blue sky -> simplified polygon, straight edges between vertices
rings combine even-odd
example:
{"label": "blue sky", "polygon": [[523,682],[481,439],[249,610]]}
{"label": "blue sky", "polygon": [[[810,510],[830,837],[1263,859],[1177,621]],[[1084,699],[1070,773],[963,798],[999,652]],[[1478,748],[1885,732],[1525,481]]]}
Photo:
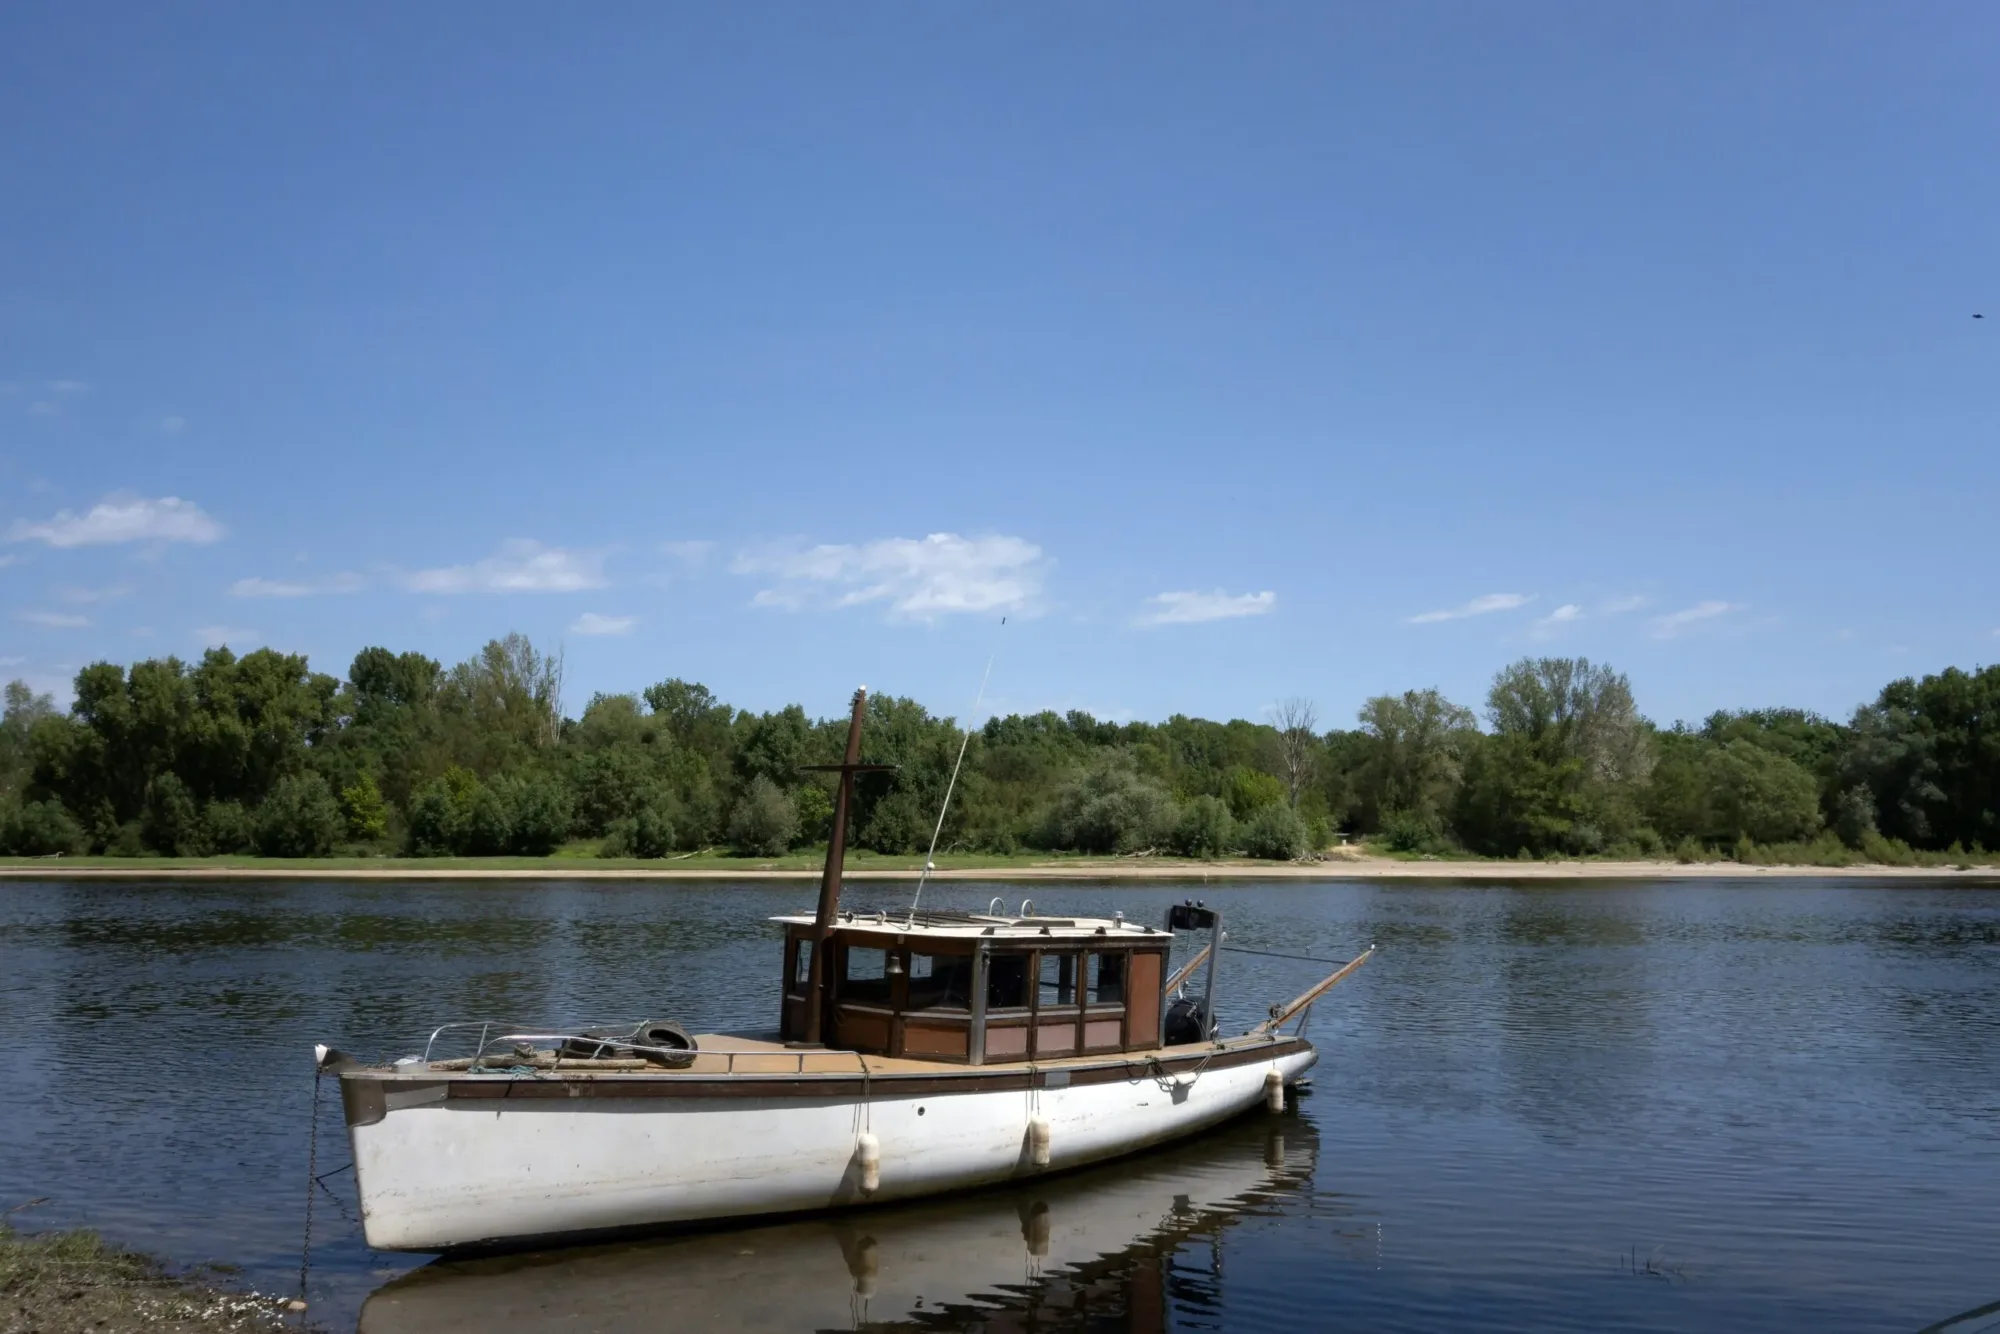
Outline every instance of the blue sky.
{"label": "blue sky", "polygon": [[1108,717],[1249,716],[1298,693],[1343,725],[1366,695],[1430,684],[1477,705],[1495,668],[1524,653],[1582,653],[1625,669],[1652,717],[1788,702],[1842,715],[1892,677],[1991,660],[2000,646],[1992,513],[2000,471],[2000,190],[1992,65],[2000,8],[1822,4],[779,6],[87,6],[21,2],[0,16],[0,671],[55,689],[83,662],[272,644],[336,672],[371,642],[456,661],[510,628],[566,649],[571,698],[692,676],[739,705],[837,711],[856,682],[962,715],[998,642],[986,709],[1086,708]]}

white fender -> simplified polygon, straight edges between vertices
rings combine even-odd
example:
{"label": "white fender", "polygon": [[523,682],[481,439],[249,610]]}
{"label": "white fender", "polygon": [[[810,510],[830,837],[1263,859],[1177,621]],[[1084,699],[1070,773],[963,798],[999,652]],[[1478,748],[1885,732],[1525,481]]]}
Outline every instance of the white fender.
{"label": "white fender", "polygon": [[861,1170],[861,1189],[867,1195],[879,1190],[881,1154],[879,1139],[871,1133],[863,1133],[859,1138],[858,1149],[859,1163]]}
{"label": "white fender", "polygon": [[1267,1072],[1264,1082],[1267,1108],[1273,1113],[1282,1112],[1285,1107],[1285,1090],[1283,1074],[1280,1070],[1273,1068]]}
{"label": "white fender", "polygon": [[1031,1163],[1037,1167],[1047,1167],[1051,1159],[1051,1124],[1044,1116],[1034,1116],[1028,1120],[1028,1133]]}

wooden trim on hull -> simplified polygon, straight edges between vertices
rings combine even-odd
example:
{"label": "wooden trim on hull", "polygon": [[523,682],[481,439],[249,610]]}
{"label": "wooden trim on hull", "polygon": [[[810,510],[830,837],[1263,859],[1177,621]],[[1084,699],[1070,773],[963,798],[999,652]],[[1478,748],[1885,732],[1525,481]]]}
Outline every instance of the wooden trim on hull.
{"label": "wooden trim on hull", "polygon": [[854,1074],[850,1073],[701,1075],[689,1073],[544,1075],[524,1076],[346,1073],[340,1081],[348,1126],[370,1126],[397,1108],[441,1102],[604,1098],[757,1099],[792,1098],[850,1100],[994,1093],[1138,1081],[1263,1062],[1313,1050],[1310,1043],[1294,1036],[1227,1046],[1179,1049],[1175,1055],[1125,1054],[1113,1059],[1052,1066],[948,1067],[933,1073]]}

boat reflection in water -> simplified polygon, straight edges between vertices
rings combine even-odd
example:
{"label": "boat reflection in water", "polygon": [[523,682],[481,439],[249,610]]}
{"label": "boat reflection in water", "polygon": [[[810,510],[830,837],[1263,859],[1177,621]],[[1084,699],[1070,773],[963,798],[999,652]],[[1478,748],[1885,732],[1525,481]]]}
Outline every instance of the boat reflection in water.
{"label": "boat reflection in water", "polygon": [[1299,1116],[1257,1113],[1198,1140],[1099,1168],[922,1204],[588,1248],[432,1262],[371,1294],[360,1313],[359,1334],[436,1334],[501,1328],[516,1332],[677,1330],[1112,1329],[1142,1332],[1166,1330],[1170,1311],[1211,1308],[1219,1302],[1223,1235],[1242,1219],[1272,1214],[1310,1193],[1317,1150],[1316,1130]]}

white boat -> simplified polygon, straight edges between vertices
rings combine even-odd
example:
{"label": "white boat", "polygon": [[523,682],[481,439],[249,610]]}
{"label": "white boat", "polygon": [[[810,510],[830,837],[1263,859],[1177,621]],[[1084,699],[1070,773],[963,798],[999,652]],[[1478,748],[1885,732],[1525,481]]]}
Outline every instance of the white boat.
{"label": "white boat", "polygon": [[[491,1024],[443,1026],[422,1056],[367,1068],[322,1048],[321,1069],[338,1070],[367,1243],[378,1249],[424,1251],[582,1237],[616,1230],[831,1209],[924,1197],[1086,1165],[1195,1133],[1261,1105],[1282,1109],[1287,1091],[1317,1060],[1302,1031],[1314,999],[1372,955],[1372,947],[1240,1037],[1219,1036],[1210,1007],[1222,922],[1204,904],[1176,904],[1163,926],[1020,911],[859,913],[839,908],[846,815],[858,762],[863,695],[857,691],[826,868],[817,913],[774,918],[784,931],[782,1007],[776,1034],[687,1033],[669,1022],[576,1031],[513,1032]],[[1208,945],[1170,976],[1169,955],[1177,931],[1207,932]],[[472,1035],[470,1056],[444,1057],[438,1044]],[[1175,996],[1205,961],[1203,997]]]}
{"label": "white boat", "polygon": [[441,1260],[390,1281],[369,1296],[360,1310],[357,1334],[463,1334],[500,1328],[512,1334],[630,1334],[657,1330],[669,1309],[675,1331],[792,1331],[1071,1327],[1165,1330],[1178,1324],[1168,1314],[1189,1296],[1189,1276],[1205,1292],[1224,1279],[1225,1238],[1241,1222],[1305,1206],[1316,1163],[1317,1141],[1310,1121],[1287,1115],[1243,1124],[1119,1167],[1066,1174],[922,1204],[591,1247]]}

